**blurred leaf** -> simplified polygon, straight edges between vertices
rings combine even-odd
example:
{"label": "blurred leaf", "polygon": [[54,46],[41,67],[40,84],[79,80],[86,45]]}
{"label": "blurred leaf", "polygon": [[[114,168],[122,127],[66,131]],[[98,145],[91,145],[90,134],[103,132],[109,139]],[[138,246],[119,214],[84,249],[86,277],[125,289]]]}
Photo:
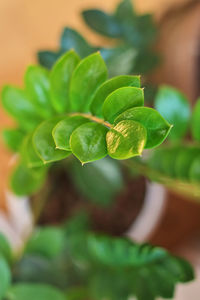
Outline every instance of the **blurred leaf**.
{"label": "blurred leaf", "polygon": [[38,299],[45,300],[66,300],[66,299],[63,293],[59,290],[49,285],[41,284],[33,284],[29,283],[29,284],[22,283],[20,284],[16,284],[12,286],[7,294],[7,299],[10,300],[40,300]]}
{"label": "blurred leaf", "polygon": [[192,147],[185,147],[187,148],[181,147],[183,148],[179,151],[179,155],[177,157],[175,165],[175,173],[177,177],[182,179],[184,180],[188,180],[189,178],[189,171],[192,163],[195,158],[199,153],[200,155],[200,148]]}
{"label": "blurred leaf", "polygon": [[60,121],[54,128],[52,133],[56,146],[56,148],[63,150],[71,151],[70,142],[70,137],[74,130],[83,124],[89,122],[89,119],[76,115],[78,116],[67,117]]}
{"label": "blurred leaf", "polygon": [[200,141],[200,99],[198,99],[193,110],[191,122],[191,130],[193,139],[197,140],[195,141]]}
{"label": "blurred leaf", "polygon": [[38,126],[34,132],[33,137],[33,144],[35,148],[36,152],[43,161],[44,163],[48,163],[56,161],[63,159],[67,157],[72,153],[67,151],[57,149],[53,139],[52,132],[52,131],[55,126],[62,118],[63,117],[55,117],[55,118],[47,120],[43,122]]}
{"label": "blurred leaf", "polygon": [[132,67],[131,72],[134,74],[147,74],[149,73],[159,65],[161,61],[161,59],[160,55],[152,50],[148,49],[140,49],[142,50],[138,51],[137,55],[134,60],[132,64]]}
{"label": "blurred leaf", "polygon": [[27,94],[30,98],[36,107],[39,115],[43,118],[47,118],[53,115],[53,109],[51,105],[50,96],[50,87],[49,72],[45,69],[39,66],[29,66],[25,74],[25,85]]}
{"label": "blurred leaf", "polygon": [[95,53],[82,60],[76,68],[72,76],[70,86],[70,97],[71,111],[88,112],[91,102],[93,95],[99,86],[106,80],[107,76],[107,71],[106,66],[102,58],[99,53]]}
{"label": "blurred leaf", "polygon": [[48,68],[46,69],[51,69],[54,64],[57,60],[62,54],[64,52],[60,51],[56,52],[50,51],[46,50],[48,51],[39,51],[37,54],[38,60],[41,66],[42,65],[44,67]]}
{"label": "blurred leaf", "polygon": [[106,134],[108,130],[106,127],[100,124],[91,122],[89,122],[80,126],[76,129],[73,132],[70,139],[70,146],[72,150],[72,152],[82,163],[82,164],[94,161],[95,160],[100,159],[106,156],[107,155],[106,138]]}
{"label": "blurred leaf", "polygon": [[5,143],[8,148],[14,152],[18,152],[22,143],[23,139],[25,135],[25,134],[22,130],[18,129],[4,129],[3,132],[3,138]]}
{"label": "blurred leaf", "polygon": [[[200,180],[200,156],[199,154],[198,156],[194,158],[191,164],[189,172],[189,176],[190,180],[194,182],[198,182],[199,184]],[[200,150],[199,153],[200,154]]]}
{"label": "blurred leaf", "polygon": [[66,112],[69,108],[69,87],[72,74],[80,59],[79,58],[76,53],[72,50],[63,55],[56,63],[53,68],[50,74],[51,92],[51,100],[53,105],[56,110],[60,113]]}
{"label": "blurred leaf", "polygon": [[64,235],[61,229],[54,227],[47,227],[43,228],[38,228],[31,237],[28,241],[26,247],[25,252],[30,254],[38,254],[47,258],[51,259],[59,255],[63,248],[64,244]]}
{"label": "blurred leaf", "polygon": [[121,37],[121,33],[122,33],[120,24],[117,21],[115,17],[103,12],[103,11],[95,9],[89,9],[91,10],[86,10],[82,12],[82,17],[83,15],[84,20],[89,27],[95,31],[103,35],[110,37],[116,38]]}
{"label": "blurred leaf", "polygon": [[20,152],[23,159],[23,162],[28,166],[26,167],[33,168],[33,167],[35,168],[44,166],[44,164],[40,157],[38,155],[33,145],[33,140],[32,142],[33,136],[32,132],[31,134],[29,134],[25,137],[22,145],[21,150]]}
{"label": "blurred leaf", "polygon": [[184,95],[177,90],[171,87],[166,86],[162,86],[159,90],[157,96],[156,95],[155,107],[168,122],[174,126],[171,131],[169,138],[173,140],[179,140],[184,137],[187,131],[190,117],[190,107],[188,102]]}
{"label": "blurred leaf", "polygon": [[8,265],[6,261],[2,255],[0,255],[0,299],[4,299],[4,297],[11,283],[11,273]]}
{"label": "blurred leaf", "polygon": [[115,120],[115,124],[123,120],[131,120],[136,121],[140,123],[146,128],[147,134],[147,141],[145,147],[146,148],[152,148],[157,146],[163,142],[169,133],[171,127],[169,123],[165,121],[161,115],[155,110],[151,108],[145,107],[135,107],[137,108],[132,108],[119,115]]}
{"label": "blurred leaf", "polygon": [[117,162],[107,157],[100,160],[86,165],[82,167],[76,160],[71,165],[69,174],[72,178],[75,186],[81,193],[84,196],[91,201],[100,205],[108,205],[112,203],[117,193],[122,189],[123,185],[123,178],[122,173],[119,166]]}
{"label": "blurred leaf", "polygon": [[124,22],[122,21],[129,20],[131,23],[133,20],[136,16],[134,10],[133,5],[131,0],[122,0],[118,5],[115,12],[115,16],[118,20]]}
{"label": "blurred leaf", "polygon": [[125,87],[132,86],[140,88],[140,76],[122,75],[121,76],[117,76],[110,79],[106,81],[99,87],[94,95],[91,105],[91,110],[93,114],[97,116],[102,117],[102,107],[105,100],[109,94],[122,87]]}
{"label": "blurred leaf", "polygon": [[6,259],[8,263],[11,263],[13,258],[12,257],[12,252],[10,244],[5,236],[0,232],[0,255],[1,255]]}
{"label": "blurred leaf", "polygon": [[109,121],[112,124],[117,116],[119,115],[128,109],[134,107],[139,106],[143,106],[144,104],[144,98],[143,89],[134,87],[123,87],[116,90],[109,95],[106,99],[103,104],[103,108],[102,109],[105,120]]}
{"label": "blurred leaf", "polygon": [[112,158],[119,159],[127,159],[134,156],[141,155],[142,152],[146,143],[146,134],[147,136],[146,130],[143,125],[137,122],[130,120],[123,120],[116,124],[107,134],[107,145],[108,153]]}

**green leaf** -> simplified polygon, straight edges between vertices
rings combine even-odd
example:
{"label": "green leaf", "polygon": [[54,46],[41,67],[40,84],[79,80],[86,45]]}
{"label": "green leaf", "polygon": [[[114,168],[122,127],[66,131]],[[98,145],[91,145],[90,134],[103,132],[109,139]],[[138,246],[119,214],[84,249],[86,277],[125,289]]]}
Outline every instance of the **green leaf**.
{"label": "green leaf", "polygon": [[200,141],[200,99],[198,99],[193,110],[191,122],[191,130],[193,139],[197,140],[195,141]]}
{"label": "green leaf", "polygon": [[70,143],[69,143],[72,132],[81,125],[85,123],[89,122],[89,119],[85,118],[81,116],[74,116],[70,117],[67,117],[59,122],[58,123],[54,128],[52,132],[53,137],[56,145],[56,148],[63,150],[71,151]]}
{"label": "green leaf", "polygon": [[105,100],[109,94],[122,87],[132,86],[140,88],[140,76],[122,75],[110,79],[104,82],[97,90],[92,101],[91,106],[91,110],[93,114],[97,116],[102,117],[102,107]]}
{"label": "green leaf", "polygon": [[75,130],[73,132],[70,139],[70,144],[72,151],[72,152],[82,163],[83,164],[89,162],[91,162],[104,157],[107,155],[106,138],[106,134],[108,130],[106,127],[100,124],[91,122],[90,124],[89,122],[82,125]]}
{"label": "green leaf", "polygon": [[0,255],[1,255],[6,259],[8,263],[11,263],[12,261],[12,252],[10,244],[5,236],[0,232]]}
{"label": "green leaf", "polygon": [[37,54],[37,56],[39,64],[48,69],[51,69],[54,64],[57,60],[62,54],[61,52],[56,52],[50,51],[46,50],[48,51],[39,51]]}
{"label": "green leaf", "polygon": [[75,186],[77,190],[81,192],[81,194],[91,201],[95,203],[103,206],[110,205],[113,201],[118,192],[122,189],[123,185],[123,176],[119,166],[117,162],[113,160],[108,157],[95,162],[87,164],[82,167],[77,161],[72,162],[70,166],[70,170],[69,174],[72,178]]}
{"label": "green leaf", "polygon": [[[193,162],[191,164],[189,172],[189,177],[192,182],[198,182],[199,184],[200,180],[200,156],[199,154],[198,156],[194,158]],[[200,154],[200,152],[198,153]]]}
{"label": "green leaf", "polygon": [[52,132],[52,131],[56,124],[60,121],[61,117],[57,117],[52,119],[43,122],[38,126],[34,132],[33,137],[33,144],[37,153],[44,163],[48,163],[56,161],[63,159],[67,157],[72,153],[68,151],[60,150],[56,149],[56,146],[53,139]]}
{"label": "green leaf", "polygon": [[52,70],[50,74],[51,92],[51,100],[53,105],[57,112],[61,113],[66,112],[69,108],[69,87],[72,74],[75,68],[79,62],[80,60],[76,53],[72,50],[70,51],[69,51],[65,54],[57,61]]}
{"label": "green leaf", "polygon": [[116,38],[121,37],[122,30],[120,25],[117,21],[115,17],[107,14],[100,10],[94,9],[89,9],[91,10],[86,10],[82,12],[82,17],[83,15],[84,20],[89,27],[95,31],[103,35],[110,37]]}
{"label": "green leaf", "polygon": [[83,58],[91,54],[92,52],[97,51],[93,47],[89,45],[82,35],[73,29],[68,27],[64,28],[61,38],[60,45],[63,50],[69,50],[73,49],[79,54],[81,58]]}
{"label": "green leaf", "polygon": [[187,148],[182,148],[177,157],[175,165],[175,173],[177,177],[182,179],[184,180],[188,180],[189,178],[189,171],[192,163],[196,156],[200,154],[200,148],[192,147],[185,147]]}
{"label": "green leaf", "polygon": [[78,65],[73,73],[71,80],[70,87],[70,105],[71,111],[88,112],[91,102],[93,95],[99,86],[106,80],[107,76],[107,69],[103,59],[102,58],[99,53],[94,53],[81,61]]}
{"label": "green leaf", "polygon": [[3,138],[6,145],[9,149],[15,152],[18,152],[22,143],[23,139],[25,135],[25,134],[22,130],[18,129],[4,129],[3,132]]}
{"label": "green leaf", "polygon": [[108,154],[113,158],[118,159],[128,159],[128,158],[136,156],[141,155],[142,152],[146,143],[146,139],[147,133],[145,127],[139,123],[131,120],[125,120],[121,121],[116,125],[108,132],[106,137],[107,143]]}
{"label": "green leaf", "polygon": [[66,300],[65,296],[64,295],[61,291],[56,288],[49,285],[43,284],[36,284],[30,283],[24,284],[26,283],[22,283],[20,284],[16,284],[12,286],[7,294],[7,299],[10,300],[40,300],[38,299],[45,300]]}
{"label": "green leaf", "polygon": [[115,13],[115,17],[120,21],[125,22],[123,21],[128,20],[132,22],[136,15],[135,14],[133,8],[132,1],[130,0],[122,0],[117,7]]}
{"label": "green leaf", "polygon": [[171,127],[169,123],[165,121],[165,119],[155,110],[151,108],[145,107],[135,107],[137,108],[132,108],[126,111],[120,115],[115,119],[115,124],[123,120],[131,120],[136,121],[140,123],[146,128],[147,134],[147,141],[145,147],[146,148],[152,148],[157,146],[163,142],[169,133]]}
{"label": "green leaf", "polygon": [[119,115],[128,109],[134,107],[139,106],[143,106],[144,104],[144,96],[143,89],[134,87],[123,87],[116,90],[109,95],[104,102],[102,110],[103,112],[104,118],[112,124],[117,116]]}
{"label": "green leaf", "polygon": [[4,299],[4,297],[11,283],[11,273],[8,265],[6,261],[2,255],[0,255],[0,299]]}
{"label": "green leaf", "polygon": [[39,228],[36,230],[28,241],[25,250],[26,253],[33,254],[37,254],[45,257],[50,259],[54,258],[60,254],[63,248],[64,244],[64,235],[61,229],[54,227],[46,227],[44,228]]}
{"label": "green leaf", "polygon": [[34,104],[37,109],[38,113],[42,118],[47,118],[53,115],[53,109],[51,105],[50,96],[50,87],[49,72],[45,69],[39,66],[29,66],[25,74],[25,85],[27,94],[30,98]]}
{"label": "green leaf", "polygon": [[149,49],[141,49],[138,52],[132,65],[131,73],[136,74],[148,74],[152,72],[152,70],[156,68],[160,63],[162,58],[160,57],[159,53],[155,52],[155,50]]}
{"label": "green leaf", "polygon": [[2,101],[4,109],[14,118],[16,119],[21,128],[30,131],[28,130],[34,129],[41,120],[36,107],[31,101],[28,97],[25,91],[21,90],[21,89],[9,86],[5,86],[2,91]]}
{"label": "green leaf", "polygon": [[26,136],[23,142],[21,150],[21,156],[23,160],[23,162],[28,166],[26,167],[33,168],[33,167],[35,168],[44,166],[44,164],[43,162],[37,153],[33,145],[33,134],[31,133]]}
{"label": "green leaf", "polygon": [[172,140],[179,140],[184,137],[187,131],[190,117],[190,107],[188,102],[185,96],[177,90],[173,88],[166,86],[162,86],[159,90],[157,96],[156,95],[155,107],[160,113],[169,123],[173,125],[173,128],[169,136]]}
{"label": "green leaf", "polygon": [[15,194],[20,196],[33,194],[35,192],[40,189],[45,180],[46,168],[37,168],[36,170],[32,171],[32,169],[28,168],[23,164],[19,164],[15,169],[11,177],[10,182],[11,188]]}

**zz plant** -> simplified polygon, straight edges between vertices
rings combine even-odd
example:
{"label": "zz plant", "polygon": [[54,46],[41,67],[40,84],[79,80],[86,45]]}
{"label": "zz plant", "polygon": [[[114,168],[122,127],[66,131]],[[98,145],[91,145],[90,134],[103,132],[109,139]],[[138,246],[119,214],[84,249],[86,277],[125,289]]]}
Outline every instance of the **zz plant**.
{"label": "zz plant", "polygon": [[[19,163],[12,176],[11,185],[14,192],[19,195],[31,195],[43,186],[50,165],[60,161],[64,164],[66,160],[73,156],[77,158],[82,165],[99,160],[107,156],[117,160],[123,160],[142,155],[144,149],[152,149],[162,143],[170,132],[171,126],[156,110],[144,106],[144,97],[139,76],[123,75],[107,79],[107,68],[99,52],[90,55],[81,60],[75,51],[71,50],[62,56],[54,65],[51,71],[38,66],[32,66],[27,69],[25,76],[25,87],[21,89],[10,86],[3,87],[2,96],[2,102],[5,109],[16,120],[16,128],[4,130],[4,138],[7,144],[13,151],[18,152]],[[172,298],[176,283],[190,281],[194,277],[192,267],[184,260],[170,255],[166,250],[146,244],[142,245],[133,242],[124,237],[112,237],[92,232],[87,216],[77,216],[58,227],[49,227],[37,228],[28,239],[24,247],[17,253],[12,253],[9,244],[4,237],[0,234],[0,299],[5,300],[46,299],[50,300],[79,299],[107,299],[111,300],[128,299],[133,296],[140,300],[154,300],[158,297]]]}

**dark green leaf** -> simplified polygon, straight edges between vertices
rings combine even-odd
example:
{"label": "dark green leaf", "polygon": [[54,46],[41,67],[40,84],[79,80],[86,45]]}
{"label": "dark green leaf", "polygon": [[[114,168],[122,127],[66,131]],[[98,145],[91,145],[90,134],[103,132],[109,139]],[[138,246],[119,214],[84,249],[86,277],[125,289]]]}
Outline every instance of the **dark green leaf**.
{"label": "dark green leaf", "polygon": [[0,232],[0,255],[1,255],[6,259],[8,263],[11,263],[12,261],[12,252],[11,247],[6,237]]}
{"label": "dark green leaf", "polygon": [[182,179],[184,180],[188,180],[189,178],[189,171],[192,163],[196,156],[197,157],[200,153],[200,148],[192,147],[185,147],[187,148],[183,148],[179,151],[179,155],[177,157],[175,165],[175,173],[177,177]]}
{"label": "dark green leaf", "polygon": [[39,115],[43,118],[47,118],[53,115],[53,110],[50,99],[50,87],[49,72],[45,69],[39,66],[29,66],[25,74],[25,83],[27,95],[28,95],[36,107]]}
{"label": "dark green leaf", "polygon": [[191,127],[192,135],[195,140],[200,141],[200,98],[196,103],[192,114]]}
{"label": "dark green leaf", "polygon": [[147,133],[145,127],[139,123],[131,120],[125,120],[120,122],[116,125],[108,132],[106,137],[107,143],[108,154],[113,158],[118,159],[128,159],[128,158],[136,156],[141,155],[142,152],[146,143],[146,139]]}
{"label": "dark green leaf", "polygon": [[34,132],[33,137],[33,144],[35,148],[36,152],[43,161],[44,163],[48,163],[60,160],[65,158],[71,154],[71,152],[61,150],[57,149],[53,139],[52,132],[52,131],[55,126],[61,119],[61,117],[56,117],[56,118],[48,120],[43,122],[38,126]]}
{"label": "dark green leaf", "polygon": [[99,53],[94,53],[81,61],[76,68],[72,76],[70,86],[70,105],[71,111],[88,112],[91,102],[93,95],[99,86],[106,80],[107,76],[107,69],[103,59],[102,58]]}
{"label": "dark green leaf", "polygon": [[11,273],[8,265],[6,261],[2,255],[0,255],[0,299],[4,299],[4,297],[11,283]]}
{"label": "dark green leaf", "polygon": [[132,66],[131,73],[136,74],[147,74],[152,72],[152,70],[156,68],[160,63],[161,62],[161,58],[159,54],[152,50],[148,49],[139,50],[133,62]]}
{"label": "dark green leaf", "polygon": [[169,133],[171,127],[169,123],[165,121],[161,115],[155,110],[151,108],[145,107],[135,107],[137,108],[132,108],[126,111],[120,115],[115,119],[115,124],[123,120],[131,120],[136,121],[140,123],[146,128],[147,134],[147,141],[145,147],[146,148],[152,148],[157,146],[163,142]]}
{"label": "dark green leaf", "polygon": [[105,100],[109,94],[110,94],[117,89],[121,88],[122,87],[129,86],[140,87],[140,76],[122,75],[110,79],[104,82],[97,90],[92,101],[91,108],[92,113],[97,116],[102,117],[102,107]]}
{"label": "dark green leaf", "polygon": [[111,204],[116,194],[120,191],[123,186],[123,178],[122,173],[119,166],[116,161],[113,160],[108,157],[100,160],[86,165],[82,167],[79,163],[75,161],[71,164],[70,173],[69,175],[72,177],[75,186],[81,193],[83,195],[88,199],[97,204],[102,205],[107,205]]}
{"label": "dark green leaf", "polygon": [[116,90],[109,95],[104,102],[102,110],[103,112],[104,118],[112,124],[117,116],[124,112],[125,111],[130,108],[139,106],[143,106],[144,102],[144,96],[143,89],[134,87],[123,87]]}
{"label": "dark green leaf", "polygon": [[3,132],[3,138],[5,143],[9,149],[15,152],[18,152],[22,143],[23,139],[25,135],[25,134],[22,130],[18,129],[4,129]]}
{"label": "dark green leaf", "polygon": [[72,74],[75,68],[79,62],[80,60],[76,53],[72,50],[70,51],[69,51],[65,54],[57,61],[52,70],[50,74],[51,92],[51,100],[53,105],[56,110],[60,113],[66,112],[69,108],[69,87]]}
{"label": "dark green leaf", "polygon": [[37,125],[41,120],[41,119],[38,114],[37,108],[36,107],[31,101],[23,90],[9,86],[5,86],[2,91],[2,100],[3,106],[12,117],[15,118],[20,125],[21,128],[26,130],[30,130],[36,127]]}
{"label": "dark green leaf", "polygon": [[73,116],[71,117],[67,117],[59,122],[54,128],[52,133],[56,146],[56,148],[63,150],[71,151],[70,143],[69,143],[72,132],[81,125],[90,121],[88,119],[81,116]]}
{"label": "dark green leaf", "polygon": [[29,284],[22,283],[20,284],[16,284],[12,286],[7,294],[7,299],[10,300],[66,300],[65,296],[64,295],[61,291],[56,288],[49,285],[41,284],[33,284],[29,283]]}
{"label": "dark green leaf", "polygon": [[89,122],[84,124],[79,127],[74,131],[73,132],[70,139],[70,146],[72,150],[72,152],[82,163],[82,164],[100,159],[106,156],[107,155],[106,138],[106,134],[108,130],[106,127],[100,124],[91,122]]}
{"label": "dark green leaf", "polygon": [[34,147],[32,139],[33,139],[33,134],[31,133],[26,136],[23,142],[21,150],[21,155],[24,162],[27,166],[27,167],[31,168],[36,167],[41,167],[45,165],[37,153]]}
{"label": "dark green leaf", "polygon": [[115,12],[115,16],[118,20],[123,22],[128,19],[128,20],[132,22],[136,15],[135,14],[133,8],[132,1],[130,0],[122,0],[117,7]]}
{"label": "dark green leaf", "polygon": [[122,33],[120,24],[118,23],[116,18],[113,16],[107,14],[100,10],[94,9],[90,9],[92,10],[86,10],[82,13],[84,20],[89,27],[99,33],[106,36],[116,38],[121,37],[121,33]]}
{"label": "dark green leaf", "polygon": [[186,134],[190,117],[190,107],[188,102],[184,95],[175,89],[167,86],[162,86],[159,90],[157,95],[156,98],[155,107],[168,122],[173,125],[173,127],[169,136],[172,140],[180,140]]}
{"label": "dark green leaf", "polygon": [[198,182],[199,184],[200,180],[200,152],[199,150],[199,155],[193,159],[192,163],[191,164],[189,172],[189,176],[190,180],[194,182]]}
{"label": "dark green leaf", "polygon": [[57,60],[62,54],[61,52],[45,51],[39,51],[37,54],[39,64],[48,69],[51,69],[54,64]]}
{"label": "dark green leaf", "polygon": [[34,232],[34,233],[29,240],[26,246],[25,252],[31,254],[38,254],[47,258],[51,259],[59,255],[61,252],[63,248],[64,244],[64,235],[61,229],[54,227],[47,227],[43,228],[40,228]]}

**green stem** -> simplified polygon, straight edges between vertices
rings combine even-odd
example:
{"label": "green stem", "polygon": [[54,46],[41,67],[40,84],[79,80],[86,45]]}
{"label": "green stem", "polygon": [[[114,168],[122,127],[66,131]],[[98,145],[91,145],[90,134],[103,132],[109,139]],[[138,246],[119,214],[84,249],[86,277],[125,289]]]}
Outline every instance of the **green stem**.
{"label": "green stem", "polygon": [[112,128],[112,125],[108,122],[106,122],[106,121],[102,119],[97,117],[90,114],[84,113],[71,113],[67,115],[74,116],[80,116],[90,119],[90,120],[103,125],[109,128]]}

